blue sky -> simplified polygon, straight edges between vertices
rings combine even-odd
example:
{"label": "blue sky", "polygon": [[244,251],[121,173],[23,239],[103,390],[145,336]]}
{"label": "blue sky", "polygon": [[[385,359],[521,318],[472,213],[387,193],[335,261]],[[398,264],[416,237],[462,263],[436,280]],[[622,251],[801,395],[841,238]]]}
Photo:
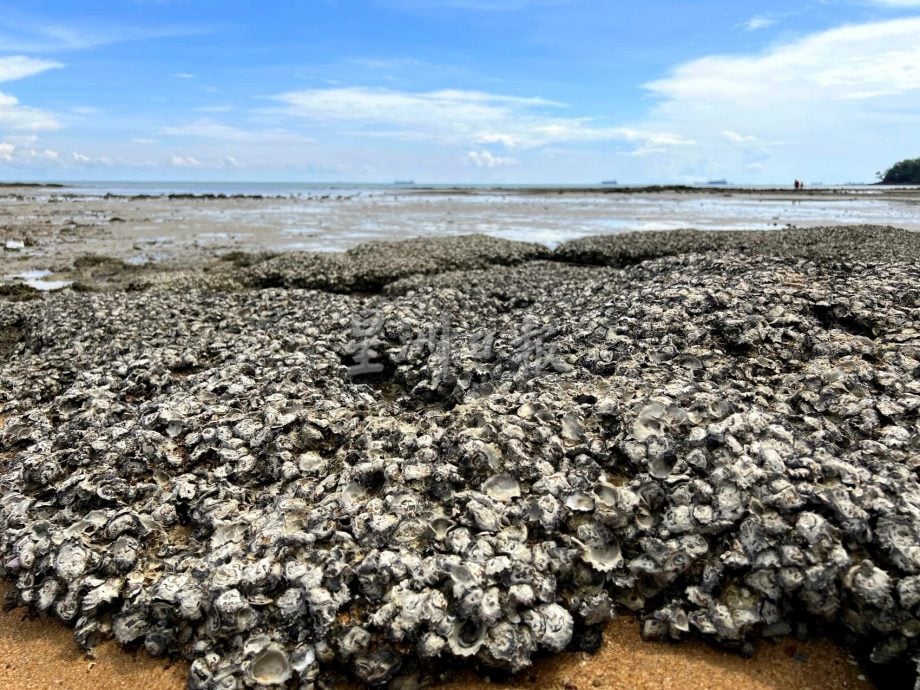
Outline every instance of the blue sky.
{"label": "blue sky", "polygon": [[0,179],[351,181],[506,182],[690,182],[723,177],[735,182],[871,181],[875,172],[902,158],[920,156],[920,0],[712,1],[599,2],[591,0],[317,0],[294,2],[223,0],[37,0],[0,3]]}

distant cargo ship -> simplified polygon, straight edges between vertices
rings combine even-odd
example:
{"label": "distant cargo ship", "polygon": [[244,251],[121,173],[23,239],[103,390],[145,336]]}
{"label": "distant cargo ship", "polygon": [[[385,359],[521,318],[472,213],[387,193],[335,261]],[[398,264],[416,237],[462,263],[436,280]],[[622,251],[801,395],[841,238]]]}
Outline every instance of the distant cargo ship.
{"label": "distant cargo ship", "polygon": [[414,180],[397,180],[392,183],[395,185],[412,185],[416,184]]}
{"label": "distant cargo ship", "polygon": [[610,186],[614,186],[618,184],[617,180],[613,179],[609,180],[603,180],[600,185]]}
{"label": "distant cargo ship", "polygon": [[707,185],[714,186],[724,186],[729,184],[727,180],[723,179],[717,179],[715,180],[710,180],[706,182]]}

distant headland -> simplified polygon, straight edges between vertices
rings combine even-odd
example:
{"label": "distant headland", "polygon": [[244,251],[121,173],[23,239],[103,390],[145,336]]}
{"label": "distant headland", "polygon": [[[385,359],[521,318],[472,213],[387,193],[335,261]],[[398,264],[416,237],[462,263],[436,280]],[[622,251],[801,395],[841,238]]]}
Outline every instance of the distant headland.
{"label": "distant headland", "polygon": [[916,185],[920,184],[920,158],[902,160],[883,173],[876,173],[880,180],[879,184],[886,185]]}

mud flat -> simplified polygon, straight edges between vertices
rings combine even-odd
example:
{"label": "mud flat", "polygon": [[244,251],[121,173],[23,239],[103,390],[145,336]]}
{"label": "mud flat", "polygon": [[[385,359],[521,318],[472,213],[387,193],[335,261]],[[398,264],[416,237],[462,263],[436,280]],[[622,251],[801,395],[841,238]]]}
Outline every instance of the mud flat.
{"label": "mud flat", "polygon": [[0,282],[8,282],[30,272],[48,271],[47,280],[83,280],[73,272],[73,261],[84,255],[103,256],[136,268],[152,265],[193,266],[235,252],[249,253],[307,251],[340,252],[372,241],[485,234],[501,239],[538,242],[552,249],[565,242],[591,236],[636,231],[693,228],[718,231],[872,224],[920,230],[920,190],[843,189],[796,193],[787,190],[625,189],[611,193],[595,190],[349,190],[344,189],[283,196],[202,194],[112,194],[93,189],[0,188]]}
{"label": "mud flat", "polygon": [[[556,248],[479,236],[364,245],[344,254],[239,255],[176,271],[150,271],[126,290],[99,284],[47,293],[0,297],[0,454],[0,564],[15,603],[68,623],[78,644],[89,647],[109,638],[149,654],[186,660],[191,688],[357,683],[398,687],[451,680],[461,667],[495,678],[518,672],[517,681],[617,687],[614,657],[664,688],[681,665],[666,647],[638,644],[628,622],[606,627],[616,613],[631,617],[647,641],[702,640],[744,656],[766,648],[772,687],[803,687],[794,664],[821,659],[814,672],[859,686],[859,675],[884,672],[911,684],[920,628],[920,483],[917,479],[920,395],[920,291],[916,234],[891,228],[862,226],[729,235],[639,234],[580,240]],[[606,626],[605,670],[586,671],[578,658],[528,669],[536,657],[596,647]],[[757,666],[698,653],[697,679],[716,663],[724,688]],[[791,639],[834,638],[837,651],[801,651]],[[867,671],[848,665],[843,648],[858,654]]]}

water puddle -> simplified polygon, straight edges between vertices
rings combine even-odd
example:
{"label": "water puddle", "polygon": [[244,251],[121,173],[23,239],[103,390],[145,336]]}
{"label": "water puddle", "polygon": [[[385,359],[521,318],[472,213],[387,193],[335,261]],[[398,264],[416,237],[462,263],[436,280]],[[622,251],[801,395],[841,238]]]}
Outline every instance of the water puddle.
{"label": "water puddle", "polygon": [[37,290],[44,291],[48,291],[57,290],[68,286],[72,284],[73,280],[48,280],[47,278],[53,275],[51,271],[43,269],[36,269],[5,277],[8,280],[13,280],[24,284]]}

